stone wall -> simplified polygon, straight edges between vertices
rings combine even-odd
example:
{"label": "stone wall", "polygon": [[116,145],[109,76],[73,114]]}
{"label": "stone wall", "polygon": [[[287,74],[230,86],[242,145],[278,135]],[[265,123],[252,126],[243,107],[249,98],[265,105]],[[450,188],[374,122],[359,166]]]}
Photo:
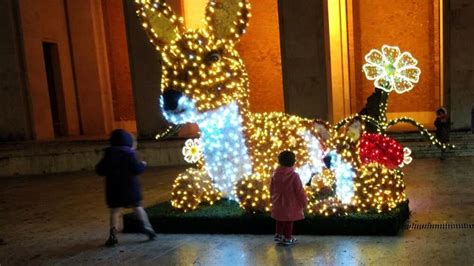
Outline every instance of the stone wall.
{"label": "stone wall", "polygon": [[[103,155],[103,150],[109,145],[107,141],[56,141],[52,142],[35,142],[7,143],[0,145],[0,177],[23,175],[37,175],[72,172],[83,171],[94,171],[95,165],[99,162]],[[138,148],[138,155],[140,159],[146,161],[149,167],[187,165],[183,158],[181,151],[185,141],[178,139],[158,142],[156,141],[140,141]]]}
{"label": "stone wall", "polygon": [[445,68],[446,80],[445,86],[446,90],[446,101],[451,113],[451,119],[453,123],[453,129],[466,129],[470,127],[471,121],[470,115],[471,109],[474,105],[474,50],[473,46],[474,38],[474,1],[470,0],[447,0],[445,10],[445,52],[446,64]]}
{"label": "stone wall", "polygon": [[65,135],[72,136],[79,135],[80,129],[78,111],[76,100],[74,78],[68,31],[67,18],[64,1],[46,0],[42,1],[30,0],[18,1],[20,28],[18,34],[22,41],[23,57],[25,68],[24,78],[30,102],[32,126],[34,138],[40,140],[54,139],[55,135],[52,118],[50,99],[43,46],[45,42],[55,44],[58,60],[53,66],[57,71],[55,75],[57,104],[58,102],[61,123],[65,124]]}
{"label": "stone wall", "polygon": [[282,57],[285,106],[286,112],[307,117],[314,118],[328,119],[328,98],[326,68],[326,61],[323,0],[278,0],[279,11]]}
{"label": "stone wall", "polygon": [[23,140],[31,138],[31,131],[29,119],[29,106],[27,97],[23,72],[21,45],[21,40],[19,34],[19,23],[16,19],[17,8],[15,0],[0,1],[0,91],[0,141]]}
{"label": "stone wall", "polygon": [[[383,44],[401,47],[401,51],[409,51],[418,61],[418,67],[422,70],[420,80],[411,91],[403,94],[391,93],[389,98],[389,112],[426,112],[432,115],[428,121],[431,125],[434,118],[434,112],[440,104],[440,41],[439,0],[401,0],[397,1],[387,0],[361,0],[352,2],[352,16],[348,15],[352,20],[352,33],[349,37],[349,43],[352,50],[349,56],[350,60],[353,60],[350,71],[351,79],[351,112],[358,112],[364,107],[366,100],[374,91],[373,81],[368,80],[362,70],[362,66],[365,62],[365,55],[372,49],[381,49]],[[385,10],[390,4],[390,12]]]}
{"label": "stone wall", "polygon": [[71,50],[73,58],[75,81],[83,135],[93,136],[106,136],[110,133],[114,126],[114,122],[112,97],[110,73],[104,22],[104,15],[100,1],[86,0],[87,1],[65,0],[69,26],[68,30],[71,41]]}
{"label": "stone wall", "polygon": [[[109,0],[102,1],[106,33],[108,57],[110,72],[111,86],[113,102],[113,107],[115,124],[129,122],[135,123],[135,110],[133,100],[133,96],[129,61],[127,40],[122,0]],[[130,131],[136,131],[136,128],[132,130]]]}
{"label": "stone wall", "polygon": [[276,0],[252,0],[252,16],[250,19],[248,29],[239,42],[237,48],[242,58],[248,72],[250,84],[250,110],[254,112],[284,112],[284,106],[281,53],[279,22],[278,5]]}

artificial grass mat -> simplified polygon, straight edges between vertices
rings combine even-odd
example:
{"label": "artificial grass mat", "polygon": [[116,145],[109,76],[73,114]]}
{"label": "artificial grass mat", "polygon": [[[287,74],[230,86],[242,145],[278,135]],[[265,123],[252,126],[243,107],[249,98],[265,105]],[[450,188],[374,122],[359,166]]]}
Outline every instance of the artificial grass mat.
{"label": "artificial grass mat", "polygon": [[[173,208],[169,202],[160,203],[147,209],[150,221],[153,226],[158,233],[185,233],[216,234],[274,234],[275,221],[267,214],[249,214],[239,207],[237,202],[223,199],[211,206],[200,206],[197,210],[185,213]],[[294,226],[294,234],[305,235],[397,235],[409,216],[409,207],[407,201],[388,213],[361,213],[339,216],[331,216],[327,217],[307,214],[304,220],[296,222]],[[133,214],[126,214],[124,218],[124,233],[130,233],[140,232],[140,223]]]}

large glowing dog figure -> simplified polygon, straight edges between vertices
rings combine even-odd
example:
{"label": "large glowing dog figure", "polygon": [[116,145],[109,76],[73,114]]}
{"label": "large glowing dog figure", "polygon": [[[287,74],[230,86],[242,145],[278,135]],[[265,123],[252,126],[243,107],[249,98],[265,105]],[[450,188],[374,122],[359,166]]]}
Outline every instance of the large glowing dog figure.
{"label": "large glowing dog figure", "polygon": [[[206,10],[206,26],[198,30],[186,30],[182,22],[163,0],[135,0],[138,14],[151,42],[160,53],[163,59],[161,88],[162,92],[161,103],[164,116],[172,124],[197,123],[200,129],[200,137],[204,158],[204,164],[201,170],[189,169],[177,178],[183,182],[188,179],[182,190],[175,188],[174,192],[182,194],[181,201],[174,203],[175,207],[187,209],[208,199],[202,199],[201,195],[189,195],[205,186],[209,188],[209,182],[202,184],[203,179],[210,178],[215,187],[226,197],[239,199],[252,197],[251,201],[254,205],[268,198],[266,182],[277,165],[277,156],[279,152],[287,149],[295,152],[297,157],[297,170],[305,184],[313,174],[321,171],[323,152],[323,139],[328,137],[326,123],[280,113],[250,113],[249,108],[249,85],[247,73],[243,61],[234,47],[246,29],[250,15],[250,5],[248,0],[210,0]],[[235,188],[239,180],[249,180],[239,185],[254,186],[252,190],[255,195],[239,195]],[[196,204],[185,206],[193,197]],[[262,205],[268,210],[268,202]]]}

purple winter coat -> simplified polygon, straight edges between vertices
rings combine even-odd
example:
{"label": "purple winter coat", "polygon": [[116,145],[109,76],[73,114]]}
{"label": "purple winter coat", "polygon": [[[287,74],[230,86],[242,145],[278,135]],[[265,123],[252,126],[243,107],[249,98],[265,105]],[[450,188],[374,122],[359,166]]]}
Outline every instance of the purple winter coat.
{"label": "purple winter coat", "polygon": [[106,202],[109,208],[130,207],[135,207],[140,206],[142,199],[142,195],[138,175],[144,172],[145,168],[145,164],[137,159],[135,150],[132,149],[133,141],[131,137],[125,130],[115,134],[115,139],[113,131],[111,141],[112,147],[106,148],[104,156],[96,166],[96,171],[98,175],[105,177]]}

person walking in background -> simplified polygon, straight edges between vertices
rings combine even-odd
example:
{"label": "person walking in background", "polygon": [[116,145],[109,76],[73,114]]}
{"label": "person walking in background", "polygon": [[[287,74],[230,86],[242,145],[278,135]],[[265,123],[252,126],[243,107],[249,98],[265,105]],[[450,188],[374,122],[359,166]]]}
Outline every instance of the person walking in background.
{"label": "person walking in background", "polygon": [[292,237],[293,226],[293,222],[304,219],[304,215],[303,211],[307,204],[307,200],[302,183],[299,176],[295,171],[293,167],[295,163],[295,154],[290,151],[283,151],[278,157],[279,167],[275,170],[271,179],[270,190],[270,194],[272,206],[271,216],[276,222],[276,228],[275,241],[288,246],[296,243],[296,239]]}
{"label": "person walking in background", "polygon": [[[436,128],[436,138],[443,143],[448,143],[450,139],[450,128],[451,124],[447,111],[444,107],[439,107],[436,111],[436,118],[434,122],[434,124]],[[445,158],[445,149],[442,149],[441,153],[441,157],[440,159],[444,160]]]}
{"label": "person walking in background", "polygon": [[136,154],[136,142],[131,134],[122,129],[117,129],[112,132],[110,139],[110,147],[105,150],[104,156],[96,166],[96,171],[98,175],[105,176],[105,180],[106,202],[110,210],[110,232],[109,237],[105,244],[107,246],[113,246],[118,243],[117,232],[120,215],[120,208],[132,208],[143,225],[143,233],[148,236],[150,240],[156,239],[156,235],[150,223],[147,215],[142,205],[142,195],[138,175],[143,173],[146,166],[146,162],[138,160]]}

